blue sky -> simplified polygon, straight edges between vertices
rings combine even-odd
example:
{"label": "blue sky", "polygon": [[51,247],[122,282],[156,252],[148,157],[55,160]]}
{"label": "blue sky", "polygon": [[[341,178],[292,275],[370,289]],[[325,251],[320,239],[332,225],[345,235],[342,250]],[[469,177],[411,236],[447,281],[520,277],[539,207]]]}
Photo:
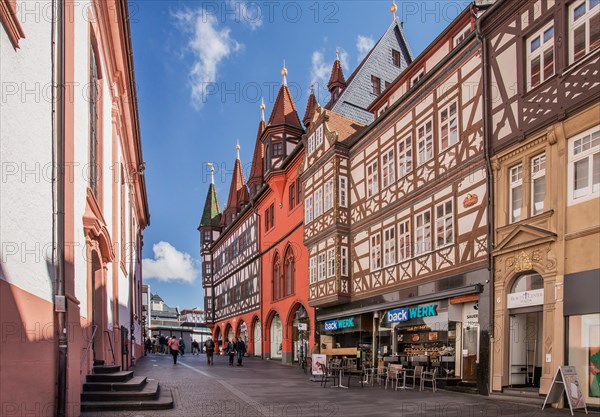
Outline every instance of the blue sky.
{"label": "blue sky", "polygon": [[[185,308],[203,306],[203,293],[201,285],[198,226],[210,178],[205,163],[214,162],[217,168],[215,181],[222,210],[226,204],[237,140],[241,146],[241,160],[248,177],[260,114],[260,97],[264,95],[267,120],[281,81],[280,71],[284,59],[288,70],[287,79],[301,118],[304,112],[311,82],[325,88],[338,47],[346,78],[353,71],[362,58],[391,24],[390,1],[272,1],[268,2],[129,0],[142,140],[151,222],[144,234],[144,281],[170,305]],[[402,21],[409,45],[416,57],[469,3],[465,1],[399,1],[397,17]],[[317,99],[322,105],[328,100],[324,93]]]}

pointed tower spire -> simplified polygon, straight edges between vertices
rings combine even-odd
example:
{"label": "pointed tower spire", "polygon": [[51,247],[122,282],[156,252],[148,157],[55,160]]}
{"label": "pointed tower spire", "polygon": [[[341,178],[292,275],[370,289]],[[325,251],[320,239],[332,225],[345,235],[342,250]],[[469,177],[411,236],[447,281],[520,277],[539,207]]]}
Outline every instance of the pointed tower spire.
{"label": "pointed tower spire", "polygon": [[334,102],[341,93],[341,92],[346,86],[346,81],[344,77],[341,62],[339,58],[339,51],[340,50],[336,49],[336,58],[333,65],[332,70],[329,81],[327,85],[329,90],[332,95],[332,99]]}
{"label": "pointed tower spire", "polygon": [[259,123],[255,146],[250,174],[247,185],[250,193],[250,198],[254,198],[262,186],[264,182],[263,172],[264,156],[263,144],[261,140],[261,137],[266,127],[264,116],[265,105],[264,104],[264,100],[261,100],[260,111],[261,109],[261,119]]}
{"label": "pointed tower spire", "polygon": [[311,84],[311,92],[308,99],[307,105],[304,116],[302,120],[305,126],[308,126],[310,123],[318,105],[314,92],[314,84]]}
{"label": "pointed tower spire", "polygon": [[226,209],[224,211],[224,215],[221,222],[222,227],[226,227],[230,225],[237,214],[241,212],[243,208],[249,201],[249,196],[242,170],[242,166],[239,157],[239,152],[240,146],[238,142],[236,146],[237,157],[234,164],[234,168],[230,188],[228,200]]}
{"label": "pointed tower spire", "polygon": [[214,183],[214,164],[210,162],[206,164],[210,167],[211,175],[211,183],[209,187],[200,224],[199,229],[206,228],[219,228],[221,220],[221,211]]}
{"label": "pointed tower spire", "polygon": [[397,6],[395,2],[395,0],[392,0],[392,4],[390,7],[390,11],[392,14],[392,22],[395,22],[397,18],[396,15],[397,10]]}
{"label": "pointed tower spire", "polygon": [[269,119],[268,125],[281,124],[285,124],[296,127],[300,129],[303,129],[298,115],[289,89],[287,85],[286,77],[288,72],[284,62],[284,66],[281,72],[283,79],[283,83],[279,91]]}

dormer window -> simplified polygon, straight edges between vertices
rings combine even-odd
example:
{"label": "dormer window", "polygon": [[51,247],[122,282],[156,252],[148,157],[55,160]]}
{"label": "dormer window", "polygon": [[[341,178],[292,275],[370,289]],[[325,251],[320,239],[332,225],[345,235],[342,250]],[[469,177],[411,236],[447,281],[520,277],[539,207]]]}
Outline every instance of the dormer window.
{"label": "dormer window", "polygon": [[423,78],[425,74],[425,70],[423,69],[421,69],[416,75],[412,77],[410,83],[410,87],[412,87],[416,84]]}
{"label": "dormer window", "polygon": [[373,76],[371,77],[372,89],[372,93],[378,96],[381,92],[381,79],[377,77]]}
{"label": "dormer window", "polygon": [[392,61],[395,66],[399,68],[401,67],[401,59],[400,52],[396,50],[392,49]]}

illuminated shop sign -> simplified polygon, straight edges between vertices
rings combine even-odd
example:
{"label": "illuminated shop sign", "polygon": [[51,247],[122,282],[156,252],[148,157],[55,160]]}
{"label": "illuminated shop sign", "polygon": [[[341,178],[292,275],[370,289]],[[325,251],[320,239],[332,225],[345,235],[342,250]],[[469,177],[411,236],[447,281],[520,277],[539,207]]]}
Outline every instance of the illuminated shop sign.
{"label": "illuminated shop sign", "polygon": [[391,323],[404,322],[413,319],[437,316],[437,305],[433,304],[429,305],[407,308],[401,308],[388,311],[386,316],[387,322]]}
{"label": "illuminated shop sign", "polygon": [[340,329],[351,328],[355,326],[354,322],[354,318],[346,318],[348,319],[343,319],[324,321],[325,331],[332,331]]}

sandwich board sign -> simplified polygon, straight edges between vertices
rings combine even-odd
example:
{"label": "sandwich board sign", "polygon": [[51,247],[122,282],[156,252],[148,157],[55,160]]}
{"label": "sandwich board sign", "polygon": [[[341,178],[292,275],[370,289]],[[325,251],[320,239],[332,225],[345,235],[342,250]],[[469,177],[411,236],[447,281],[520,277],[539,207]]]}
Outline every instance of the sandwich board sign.
{"label": "sandwich board sign", "polygon": [[325,354],[312,354],[312,375],[322,375],[323,373],[319,365],[320,364],[326,364],[327,362],[327,358]]}
{"label": "sandwich board sign", "polygon": [[559,403],[562,397],[563,392],[566,392],[567,399],[570,407],[571,415],[574,415],[573,410],[578,409],[585,409],[586,414],[588,413],[584,397],[580,385],[576,369],[574,366],[559,366],[553,379],[551,387],[544,402],[542,409],[544,409],[546,404]]}

